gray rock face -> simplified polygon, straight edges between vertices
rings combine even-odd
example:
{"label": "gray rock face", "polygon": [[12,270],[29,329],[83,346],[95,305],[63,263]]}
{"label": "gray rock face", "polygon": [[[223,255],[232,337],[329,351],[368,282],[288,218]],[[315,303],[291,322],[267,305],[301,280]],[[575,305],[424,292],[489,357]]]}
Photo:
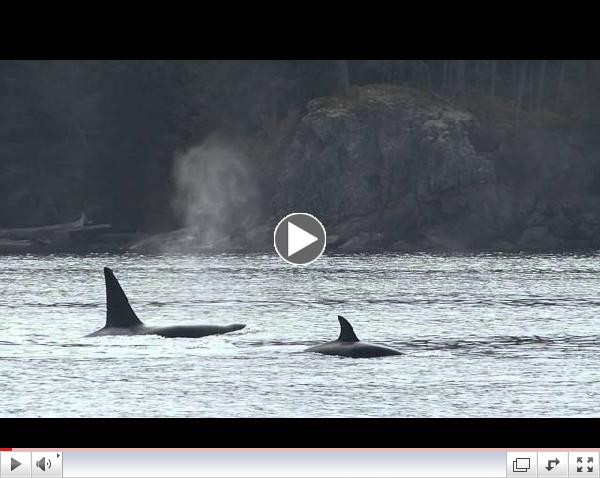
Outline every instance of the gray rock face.
{"label": "gray rock face", "polygon": [[491,251],[504,252],[514,252],[518,249],[517,248],[514,244],[508,241],[500,239],[491,242],[490,247]]}
{"label": "gray rock face", "polygon": [[358,96],[343,99],[329,98],[313,100],[309,105],[309,112],[302,120],[285,161],[285,171],[278,198],[283,208],[314,211],[327,222],[338,221],[383,210],[408,196],[425,200],[443,192],[478,187],[483,183],[493,181],[493,165],[474,150],[468,139],[468,132],[475,120],[472,115],[451,108],[443,103],[404,89],[366,87],[357,91]]}
{"label": "gray rock face", "polygon": [[569,219],[562,212],[551,218],[548,222],[548,227],[550,232],[556,236],[564,238],[573,238],[576,233],[574,223]]}
{"label": "gray rock face", "polygon": [[384,238],[383,234],[379,233],[361,233],[351,238],[339,246],[338,250],[345,252],[364,252],[382,249]]}
{"label": "gray rock face", "polygon": [[523,233],[518,244],[521,249],[531,251],[552,251],[558,249],[560,245],[560,241],[552,234],[550,232],[547,227],[537,226],[526,229]]}
{"label": "gray rock face", "polygon": [[[309,103],[307,114],[301,119],[282,163],[283,172],[273,202],[277,215],[282,216],[297,211],[312,213],[321,219],[330,235],[337,237],[328,247],[349,251],[375,247],[401,250],[409,244],[417,250],[443,249],[453,251],[491,249],[493,244],[504,250],[512,250],[512,246],[534,250],[556,249],[571,244],[600,244],[600,197],[592,201],[588,192],[593,180],[588,162],[564,133],[525,129],[503,136],[481,126],[473,115],[432,94],[390,85],[354,87],[347,96],[315,99]],[[376,241],[370,236],[375,231],[383,235]]]}
{"label": "gray rock face", "polygon": [[[412,236],[427,226],[443,225],[459,217],[469,214],[471,223],[478,223],[481,215],[488,223],[493,210],[489,187],[495,180],[493,163],[484,154],[478,153],[470,142],[469,135],[476,122],[471,114],[456,109],[445,102],[430,95],[403,88],[375,86],[359,88],[348,98],[326,98],[313,100],[309,105],[309,112],[302,120],[285,159],[283,179],[276,200],[282,214],[287,211],[306,211],[317,215],[333,233],[338,233],[348,241],[340,247],[351,248],[369,241],[354,237],[368,231],[358,218],[375,217],[383,233],[390,233],[397,240]],[[481,239],[479,229],[472,239],[468,234],[458,241],[461,246]],[[356,227],[348,226],[355,221]]]}
{"label": "gray rock face", "polygon": [[400,240],[391,244],[388,248],[388,250],[395,252],[402,253],[407,253],[414,252],[418,250],[414,245],[406,241]]}

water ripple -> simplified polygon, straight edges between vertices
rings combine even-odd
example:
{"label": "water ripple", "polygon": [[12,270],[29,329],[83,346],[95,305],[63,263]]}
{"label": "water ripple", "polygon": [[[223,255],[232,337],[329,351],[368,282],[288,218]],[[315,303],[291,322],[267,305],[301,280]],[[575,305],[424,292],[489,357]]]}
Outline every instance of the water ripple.
{"label": "water ripple", "polygon": [[[569,416],[596,416],[600,382],[596,371],[600,356],[599,296],[597,292],[600,255],[434,255],[426,254],[326,255],[308,268],[290,267],[271,254],[179,255],[167,256],[90,254],[85,256],[55,255],[0,256],[0,360],[2,364],[0,416],[123,416],[123,410],[139,410],[138,416],[289,417]],[[84,338],[105,322],[105,302],[102,269],[106,265],[113,267],[140,318],[149,325],[247,323],[244,331],[199,339],[167,339],[149,336]],[[405,355],[372,360],[355,360],[304,353],[305,348],[337,338],[339,330],[337,314],[347,316],[361,340],[399,348]],[[548,376],[561,377],[550,384]]]}

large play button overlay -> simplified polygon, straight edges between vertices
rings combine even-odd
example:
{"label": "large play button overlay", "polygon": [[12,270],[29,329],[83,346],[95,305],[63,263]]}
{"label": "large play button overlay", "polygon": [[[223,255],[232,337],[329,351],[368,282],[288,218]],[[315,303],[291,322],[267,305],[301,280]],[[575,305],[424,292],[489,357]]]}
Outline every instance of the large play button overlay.
{"label": "large play button overlay", "polygon": [[320,221],[315,217],[307,213],[294,213],[288,215],[281,220],[276,227],[274,233],[274,243],[275,249],[279,256],[286,261],[294,265],[307,265],[318,259],[324,251],[326,244],[326,232],[324,227]]}

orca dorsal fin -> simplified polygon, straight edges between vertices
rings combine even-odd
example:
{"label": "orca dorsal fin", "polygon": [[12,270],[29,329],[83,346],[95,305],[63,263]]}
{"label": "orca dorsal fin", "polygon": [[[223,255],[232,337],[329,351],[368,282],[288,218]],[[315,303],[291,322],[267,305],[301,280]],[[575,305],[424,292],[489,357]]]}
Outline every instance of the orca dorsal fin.
{"label": "orca dorsal fin", "polygon": [[340,334],[337,340],[345,342],[358,342],[359,340],[355,334],[352,325],[342,316],[338,314],[338,318],[340,325]]}
{"label": "orca dorsal fin", "polygon": [[104,270],[106,289],[106,300],[107,304],[106,313],[106,327],[116,327],[123,328],[135,326],[143,324],[132,309],[126,296],[118,281],[114,275],[113,271],[109,268],[105,266]]}

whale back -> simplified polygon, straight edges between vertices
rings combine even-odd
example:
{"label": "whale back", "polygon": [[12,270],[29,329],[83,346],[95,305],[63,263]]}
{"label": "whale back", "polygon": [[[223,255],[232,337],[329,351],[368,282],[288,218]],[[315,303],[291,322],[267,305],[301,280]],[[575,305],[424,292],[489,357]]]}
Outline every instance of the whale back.
{"label": "whale back", "polygon": [[110,267],[105,267],[104,270],[106,289],[106,299],[107,303],[106,316],[106,323],[105,327],[110,327],[125,328],[144,325],[134,312],[124,292]]}
{"label": "whale back", "polygon": [[338,314],[338,318],[340,325],[340,334],[337,340],[344,342],[359,342],[359,340],[355,334],[353,328],[349,322],[342,316]]}

